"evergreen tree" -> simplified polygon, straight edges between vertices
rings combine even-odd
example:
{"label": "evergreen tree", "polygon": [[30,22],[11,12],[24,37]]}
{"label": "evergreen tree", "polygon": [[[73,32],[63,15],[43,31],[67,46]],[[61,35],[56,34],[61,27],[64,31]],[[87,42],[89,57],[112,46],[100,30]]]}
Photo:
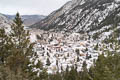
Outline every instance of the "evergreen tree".
{"label": "evergreen tree", "polygon": [[50,66],[51,62],[50,62],[49,58],[47,58],[46,65],[49,66]]}
{"label": "evergreen tree", "polygon": [[91,80],[91,78],[88,71],[86,62],[85,61],[83,62],[82,71],[80,73],[81,77],[80,75],[80,80]]}
{"label": "evergreen tree", "polygon": [[[37,78],[36,72],[33,72],[33,68],[36,67],[38,67],[38,65],[36,66],[29,66],[34,63],[34,60],[37,56],[33,49],[34,43],[30,43],[29,35],[29,31],[24,30],[23,22],[22,21],[20,17],[19,13],[17,13],[15,18],[13,22],[14,22],[11,26],[11,32],[8,34],[6,34],[4,29],[0,29],[0,51],[1,49],[0,56],[0,68],[1,66],[0,72],[1,70],[0,75],[0,79],[3,80],[25,80],[29,79],[30,80],[34,80],[36,76]],[[30,59],[31,59],[34,58],[31,63]],[[40,64],[39,67],[41,66]],[[5,77],[6,75],[6,79]],[[30,77],[32,78],[29,78]]]}
{"label": "evergreen tree", "polygon": [[78,73],[76,68],[72,67],[69,73],[68,78],[67,80],[79,80]]}
{"label": "evergreen tree", "polygon": [[76,49],[75,51],[77,55],[80,55],[79,49]]}
{"label": "evergreen tree", "polygon": [[94,50],[98,50],[99,47],[98,42],[97,44],[94,48]]}
{"label": "evergreen tree", "polygon": [[120,50],[119,52],[120,47],[118,39],[118,32],[115,30],[112,35],[107,41],[107,44],[104,44],[103,48],[100,50],[102,50],[102,54],[100,55],[99,56],[97,60],[94,64],[95,65],[91,67],[90,70],[90,72],[93,74],[90,74],[93,80],[119,80],[120,78],[120,74],[119,76],[120,72],[120,59],[119,61],[120,57]]}
{"label": "evergreen tree", "polygon": [[7,36],[5,33],[5,30],[4,29],[0,29],[0,63],[4,64],[5,60],[7,56],[6,49],[7,51],[6,47],[7,48],[6,44],[7,45],[6,43],[7,41],[6,42]]}
{"label": "evergreen tree", "polygon": [[77,62],[81,61],[80,60],[79,56],[78,58],[77,56]]}
{"label": "evergreen tree", "polygon": [[49,75],[49,79],[50,78],[49,80],[63,80],[62,79],[61,73],[57,72],[56,74]]}
{"label": "evergreen tree", "polygon": [[47,56],[50,57],[50,55],[47,51]]}
{"label": "evergreen tree", "polygon": [[94,69],[92,69],[93,76],[93,80],[114,80],[109,76],[113,76],[111,75],[112,73],[109,69],[109,67],[105,64],[107,64],[109,63],[105,61],[108,61],[104,59],[107,59],[103,56],[105,55],[100,55],[98,59],[95,64]]}
{"label": "evergreen tree", "polygon": [[[18,75],[17,74],[20,76],[20,74],[26,73],[24,72],[26,71],[29,61],[29,60],[33,55],[34,51],[33,53],[33,44],[30,43],[29,34],[29,32],[25,30],[24,29],[23,23],[20,17],[19,13],[17,13],[15,18],[14,21],[13,25],[11,27],[11,35],[9,36],[12,42],[11,43],[13,46],[12,45],[10,49],[11,53],[10,55],[7,59],[7,65],[9,66],[10,70],[11,70],[15,73],[14,74]],[[21,76],[23,77],[22,74]]]}

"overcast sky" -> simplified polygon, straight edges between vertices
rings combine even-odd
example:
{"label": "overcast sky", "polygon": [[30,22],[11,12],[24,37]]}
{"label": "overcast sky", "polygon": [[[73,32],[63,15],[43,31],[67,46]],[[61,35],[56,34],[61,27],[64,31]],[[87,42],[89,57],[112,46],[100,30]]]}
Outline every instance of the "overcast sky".
{"label": "overcast sky", "polygon": [[47,15],[51,13],[53,11],[59,8],[63,5],[68,1],[71,1],[69,0],[0,0],[0,13],[9,14],[15,14],[17,11],[21,14],[28,14],[28,15],[32,14],[36,14]]}

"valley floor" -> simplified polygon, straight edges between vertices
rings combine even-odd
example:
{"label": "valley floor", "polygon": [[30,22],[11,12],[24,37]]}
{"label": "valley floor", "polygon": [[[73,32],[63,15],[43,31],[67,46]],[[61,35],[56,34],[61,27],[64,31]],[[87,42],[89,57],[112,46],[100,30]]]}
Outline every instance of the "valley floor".
{"label": "valley floor", "polygon": [[61,71],[61,70],[65,70],[68,67],[76,66],[78,71],[81,71],[82,65],[85,60],[88,66],[88,68],[92,65],[94,60],[97,59],[98,55],[98,54],[94,49],[93,51],[94,46],[96,43],[90,40],[88,40],[88,38],[87,34],[72,33],[61,33],[49,32],[40,30],[32,29],[34,30],[30,30],[31,36],[31,42],[35,42],[37,44],[34,46],[35,50],[39,56],[39,58],[37,59],[35,65],[37,62],[37,60],[39,60],[42,62],[44,67],[48,69],[48,73],[56,73],[56,71],[62,72]]}

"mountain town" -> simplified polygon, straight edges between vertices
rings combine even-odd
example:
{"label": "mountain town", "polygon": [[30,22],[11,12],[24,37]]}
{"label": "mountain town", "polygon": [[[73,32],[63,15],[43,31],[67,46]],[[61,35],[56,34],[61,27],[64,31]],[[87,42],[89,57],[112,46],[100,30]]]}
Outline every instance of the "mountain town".
{"label": "mountain town", "polygon": [[72,66],[76,66],[78,67],[78,71],[80,71],[82,67],[83,62],[86,61],[88,65],[88,67],[89,69],[91,64],[92,65],[94,60],[96,60],[98,56],[98,54],[93,48],[95,44],[96,46],[96,43],[94,43],[88,39],[90,37],[84,34],[74,33],[70,34],[70,33],[63,34],[65,33],[58,33],[45,31],[39,30],[32,30],[31,34],[32,42],[34,42],[36,43],[35,48],[36,51],[39,56],[39,58],[37,58],[43,62],[45,67],[47,67],[49,72],[51,73],[55,72],[54,73],[59,70],[61,73],[61,67],[64,71],[65,70],[67,66],[72,67]]}
{"label": "mountain town", "polygon": [[[31,0],[28,2],[22,0],[17,2],[13,0],[11,0],[13,3],[8,4],[6,2],[9,2],[6,0],[1,0],[0,7],[1,11],[0,14],[0,80],[120,80],[120,49],[120,0],[66,0],[63,4],[62,0],[56,0],[61,3],[62,7],[61,8],[55,0],[48,2],[40,0],[40,2],[38,1]],[[49,11],[55,10],[49,14],[47,15],[46,9]],[[42,9],[44,11],[39,11],[38,8],[41,10],[41,6],[45,6]],[[7,6],[12,8],[11,11],[7,9]],[[6,3],[6,11],[3,6]],[[12,4],[14,3],[14,8],[9,5]],[[22,8],[17,10],[16,12],[17,7]],[[12,11],[17,13],[11,14]],[[20,2],[26,3],[27,5],[24,4]],[[42,14],[45,10],[46,13]],[[26,16],[26,10],[28,13]],[[56,10],[53,9],[54,6]],[[25,10],[20,10],[23,8]]]}

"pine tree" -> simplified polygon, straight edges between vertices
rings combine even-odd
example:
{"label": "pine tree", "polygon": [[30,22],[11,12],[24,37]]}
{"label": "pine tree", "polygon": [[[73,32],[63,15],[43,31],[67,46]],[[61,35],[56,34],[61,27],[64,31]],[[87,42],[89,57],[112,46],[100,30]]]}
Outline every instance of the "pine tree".
{"label": "pine tree", "polygon": [[49,66],[50,66],[51,62],[50,62],[49,58],[47,58],[46,65]]}
{"label": "pine tree", "polygon": [[0,65],[0,80],[8,80],[9,79],[8,76],[8,70],[7,72],[6,68],[3,68],[5,67]]}
{"label": "pine tree", "polygon": [[5,80],[9,79],[9,72],[6,66],[7,58],[8,58],[10,54],[10,50],[11,46],[12,46],[10,42],[12,41],[9,39],[7,34],[6,33],[4,28],[1,28],[0,31],[0,78],[1,80]]}
{"label": "pine tree", "polygon": [[80,80],[90,80],[91,78],[88,71],[86,61],[83,62],[82,71],[80,73],[81,77],[80,75]]}
{"label": "pine tree", "polygon": [[11,33],[9,37],[10,38],[12,42],[10,43],[14,46],[11,46],[10,51],[11,54],[10,55],[7,59],[7,65],[9,66],[10,70],[11,70],[15,73],[14,74],[18,75],[17,74],[19,75],[25,71],[27,69],[25,69],[27,66],[29,62],[29,58],[31,57],[33,53],[32,48],[33,48],[33,44],[30,43],[29,36],[29,32],[25,30],[24,29],[23,23],[20,17],[19,13],[17,13],[15,18],[14,21],[13,25],[11,27]]}
{"label": "pine tree", "polygon": [[80,60],[79,56],[78,58],[77,56],[77,62],[81,61]]}
{"label": "pine tree", "polygon": [[5,30],[4,29],[0,29],[0,63],[4,64],[5,61],[4,61],[6,57],[6,53],[7,55],[6,51],[6,47],[5,44],[6,46],[6,41],[7,35],[5,34]]}
{"label": "pine tree", "polygon": [[11,31],[8,35],[5,31],[5,29],[0,29],[0,51],[1,49],[0,54],[0,80],[40,80],[41,77],[40,77],[36,75],[40,72],[36,71],[34,73],[33,68],[38,68],[42,70],[42,73],[41,71],[40,75],[44,75],[45,77],[46,70],[44,70],[40,61],[35,65],[34,66],[34,62],[38,57],[34,51],[33,49],[34,43],[32,43],[30,42],[29,31],[25,30],[23,24],[23,23],[20,17],[19,13],[17,13],[12,25],[11,26]]}
{"label": "pine tree", "polygon": [[5,64],[6,64],[6,60],[7,58],[11,53],[10,54],[11,46],[13,46],[12,44],[11,37],[10,39],[7,33],[6,33],[4,28],[1,28],[0,31],[0,63]]}
{"label": "pine tree", "polygon": [[47,51],[47,56],[50,57],[50,55]]}
{"label": "pine tree", "polygon": [[79,80],[78,73],[76,68],[72,67],[70,71],[68,76],[68,80]]}
{"label": "pine tree", "polygon": [[119,54],[120,50],[119,52],[120,47],[118,39],[119,35],[118,37],[118,32],[116,31],[114,31],[111,37],[107,40],[107,44],[104,43],[104,45],[101,50],[102,50],[102,54],[100,55],[99,56],[97,60],[94,64],[95,65],[91,67],[90,70],[90,72],[93,74],[90,74],[93,80],[119,80],[120,78],[120,74],[119,76],[120,70],[120,59],[119,61],[120,57],[120,52]]}
{"label": "pine tree", "polygon": [[48,80],[48,76],[47,69],[43,69],[39,76],[38,80],[41,80],[39,79],[44,80]]}
{"label": "pine tree", "polygon": [[76,49],[75,51],[77,55],[80,55],[79,49]]}
{"label": "pine tree", "polygon": [[57,72],[56,74],[53,74],[49,76],[50,79],[48,80],[62,80],[62,78],[61,73]]}
{"label": "pine tree", "polygon": [[[33,49],[34,43],[30,43],[29,32],[24,29],[23,23],[20,17],[19,13],[17,13],[15,18],[13,22],[14,22],[11,26],[11,32],[8,34],[6,34],[4,29],[0,29],[0,51],[1,49],[0,56],[0,61],[3,65],[0,64],[0,66],[4,68],[3,70],[5,70],[4,72],[8,71],[9,75],[8,73],[8,78],[12,80],[24,80],[31,76],[31,74],[34,74],[33,76],[37,76],[36,75],[32,70],[34,67],[38,67],[38,65],[36,66],[29,66],[27,65],[32,64],[34,63],[30,62],[30,59],[32,59],[34,55],[34,58],[38,57],[37,56]],[[43,65],[39,65],[39,67],[41,66]],[[31,79],[33,80],[32,77]]]}

